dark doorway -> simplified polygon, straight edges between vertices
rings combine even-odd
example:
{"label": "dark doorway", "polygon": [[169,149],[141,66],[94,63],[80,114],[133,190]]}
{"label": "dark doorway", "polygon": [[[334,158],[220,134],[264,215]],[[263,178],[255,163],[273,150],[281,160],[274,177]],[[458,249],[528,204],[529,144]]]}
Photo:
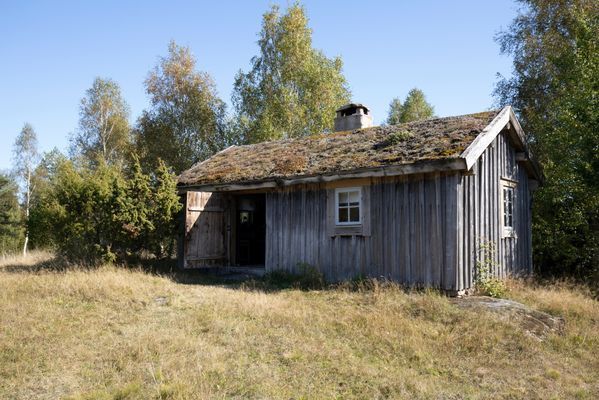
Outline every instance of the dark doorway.
{"label": "dark doorway", "polygon": [[266,227],[265,204],[265,194],[256,194],[254,195],[243,195],[238,197],[236,202],[237,206],[236,215],[236,260],[238,265],[243,266],[258,266],[263,267],[265,263],[265,247]]}

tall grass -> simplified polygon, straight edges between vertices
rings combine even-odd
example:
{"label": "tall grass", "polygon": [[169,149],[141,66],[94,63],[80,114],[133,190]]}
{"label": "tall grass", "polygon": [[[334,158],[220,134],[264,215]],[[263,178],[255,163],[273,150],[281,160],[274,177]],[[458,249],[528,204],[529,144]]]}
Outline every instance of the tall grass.
{"label": "tall grass", "polygon": [[105,266],[94,270],[58,270],[31,269],[32,261],[24,261],[19,271],[19,259],[0,263],[0,398],[141,399],[256,398],[401,398],[479,399],[496,398],[597,398],[599,394],[599,304],[582,289],[565,285],[537,286],[518,281],[510,282],[507,296],[567,319],[563,335],[553,334],[541,341],[525,333],[518,322],[497,317],[495,313],[457,307],[447,298],[433,291],[407,292],[396,285],[371,281],[324,290],[261,290],[256,286],[199,283],[192,285],[179,283],[173,278],[148,274],[142,271]]}

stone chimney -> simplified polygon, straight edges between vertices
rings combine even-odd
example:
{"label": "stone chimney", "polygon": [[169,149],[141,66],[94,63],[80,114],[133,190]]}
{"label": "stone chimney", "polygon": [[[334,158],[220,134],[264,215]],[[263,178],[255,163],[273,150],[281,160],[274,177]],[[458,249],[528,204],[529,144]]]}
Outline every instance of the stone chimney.
{"label": "stone chimney", "polygon": [[373,125],[372,121],[372,117],[369,110],[365,105],[352,103],[343,106],[336,110],[336,116],[334,122],[334,132],[353,130],[371,127]]}

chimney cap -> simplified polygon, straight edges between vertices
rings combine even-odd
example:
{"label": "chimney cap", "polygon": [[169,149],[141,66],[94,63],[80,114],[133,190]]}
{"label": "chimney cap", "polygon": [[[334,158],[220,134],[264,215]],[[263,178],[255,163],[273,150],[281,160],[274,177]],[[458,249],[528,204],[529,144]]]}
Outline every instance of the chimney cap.
{"label": "chimney cap", "polygon": [[350,103],[345,105],[344,105],[337,109],[336,112],[339,112],[344,111],[350,109],[354,109],[361,108],[365,110],[367,113],[369,110],[369,109],[366,105],[359,103]]}
{"label": "chimney cap", "polygon": [[336,116],[334,122],[334,132],[354,130],[371,127],[372,125],[372,117],[367,106],[359,103],[351,103],[343,106],[336,110]]}

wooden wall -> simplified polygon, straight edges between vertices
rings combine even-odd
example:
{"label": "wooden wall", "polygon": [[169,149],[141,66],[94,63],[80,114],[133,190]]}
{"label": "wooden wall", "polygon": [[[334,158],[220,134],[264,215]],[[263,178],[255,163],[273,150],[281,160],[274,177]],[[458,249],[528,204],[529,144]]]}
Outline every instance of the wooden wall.
{"label": "wooden wall", "polygon": [[455,289],[457,270],[457,211],[459,174],[442,175],[438,174],[412,175],[389,180],[374,179],[362,189],[370,191],[370,231],[368,235],[331,235],[327,225],[327,197],[330,192],[324,186],[306,185],[278,190],[267,194],[266,201],[267,217],[266,271],[278,269],[297,271],[297,263],[307,263],[319,268],[329,280],[351,279],[358,276],[383,277],[410,284]]}
{"label": "wooden wall", "polygon": [[[506,133],[501,133],[487,149],[472,169],[473,175],[464,175],[459,183],[458,192],[461,206],[458,210],[458,248],[458,263],[463,266],[463,274],[458,275],[458,290],[473,287],[476,264],[488,262],[492,268],[494,275],[501,278],[511,275],[525,274],[532,272],[531,217],[531,195],[529,189],[529,179],[525,170],[516,160],[516,153]],[[514,217],[515,237],[503,237],[501,178],[515,182]]]}

